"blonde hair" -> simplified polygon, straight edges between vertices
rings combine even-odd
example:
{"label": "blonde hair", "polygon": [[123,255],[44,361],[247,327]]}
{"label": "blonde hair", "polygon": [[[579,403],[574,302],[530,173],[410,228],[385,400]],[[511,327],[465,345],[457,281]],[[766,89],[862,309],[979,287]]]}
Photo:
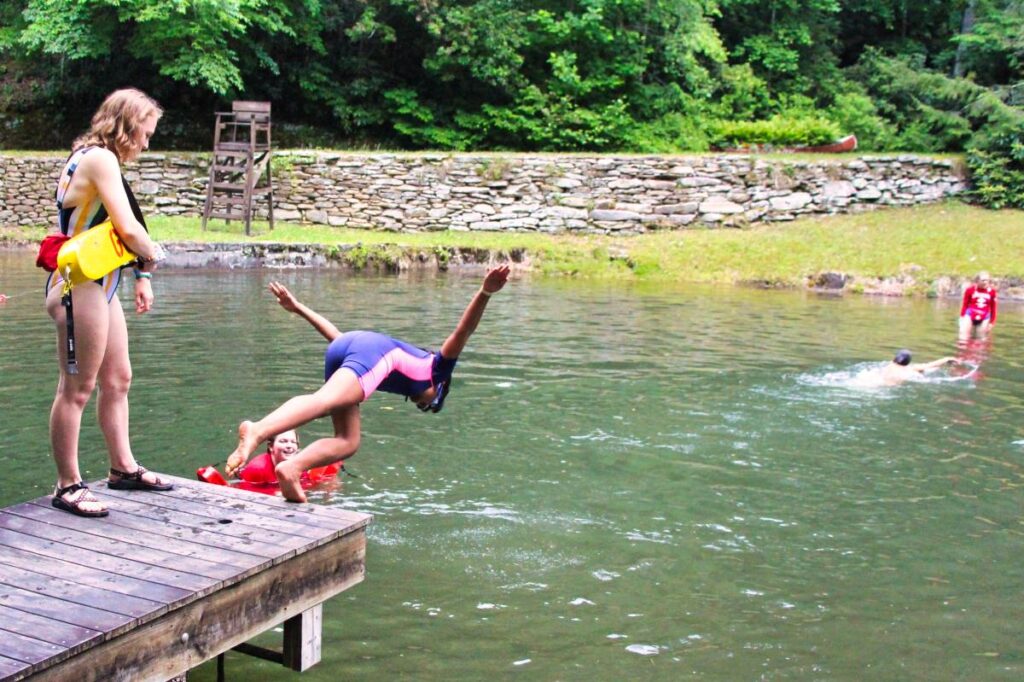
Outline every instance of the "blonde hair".
{"label": "blonde hair", "polygon": [[129,160],[132,152],[133,137],[138,127],[151,116],[155,115],[159,118],[164,111],[156,101],[138,89],[127,88],[114,91],[105,99],[92,117],[90,129],[75,140],[72,146],[73,151],[88,146],[101,146],[111,151],[117,156],[119,161]]}

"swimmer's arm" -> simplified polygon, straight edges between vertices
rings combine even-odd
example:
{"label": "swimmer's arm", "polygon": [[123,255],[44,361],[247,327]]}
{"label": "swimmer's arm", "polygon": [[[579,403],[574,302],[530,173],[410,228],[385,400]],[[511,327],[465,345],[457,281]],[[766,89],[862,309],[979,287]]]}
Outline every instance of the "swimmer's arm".
{"label": "swimmer's arm", "polygon": [[297,314],[308,322],[323,336],[330,342],[342,334],[329,320],[298,301],[285,286],[277,282],[273,282],[267,287],[285,310]]}
{"label": "swimmer's arm", "polygon": [[496,293],[502,289],[507,281],[510,271],[509,265],[500,265],[487,271],[481,289],[475,293],[473,298],[465,310],[456,328],[441,346],[441,356],[450,359],[458,358],[472,334],[476,329],[486,308],[490,294]]}
{"label": "swimmer's arm", "polygon": [[959,362],[957,358],[950,356],[941,358],[932,362],[919,364],[913,367],[920,373],[927,373],[940,368],[948,364],[953,364]]}
{"label": "swimmer's arm", "polygon": [[157,253],[155,244],[133,214],[121,180],[120,168],[116,156],[110,151],[101,148],[94,150],[83,157],[77,172],[84,173],[86,179],[95,186],[119,237],[131,251],[145,260],[151,260],[156,257]]}

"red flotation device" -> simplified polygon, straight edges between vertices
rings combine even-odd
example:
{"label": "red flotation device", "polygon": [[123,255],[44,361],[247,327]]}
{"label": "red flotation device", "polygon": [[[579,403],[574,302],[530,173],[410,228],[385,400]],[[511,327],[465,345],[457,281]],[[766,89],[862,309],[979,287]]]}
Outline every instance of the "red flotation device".
{"label": "red flotation device", "polygon": [[196,473],[198,481],[202,481],[216,485],[229,485],[221,474],[214,466],[208,465],[197,469]]}
{"label": "red flotation device", "polygon": [[[312,483],[337,475],[343,468],[342,463],[336,463],[325,466],[313,468],[303,473],[303,480]],[[214,466],[208,465],[196,469],[197,480],[216,485],[230,485],[223,476]],[[267,478],[267,472],[256,466],[249,476],[241,476],[244,482],[254,485],[276,485],[276,478]],[[272,469],[268,472],[272,475]]]}
{"label": "red flotation device", "polygon": [[340,463],[335,463],[321,467],[317,467],[310,469],[304,474],[312,483],[328,477],[335,476],[343,469],[343,465]]}

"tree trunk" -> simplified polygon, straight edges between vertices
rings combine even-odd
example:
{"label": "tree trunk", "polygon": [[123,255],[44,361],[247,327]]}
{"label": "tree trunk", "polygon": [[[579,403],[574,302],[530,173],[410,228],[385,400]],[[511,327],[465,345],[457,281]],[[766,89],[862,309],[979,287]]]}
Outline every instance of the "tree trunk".
{"label": "tree trunk", "polygon": [[959,35],[961,39],[957,47],[953,72],[953,76],[958,78],[963,77],[965,69],[964,64],[964,59],[966,52],[966,48],[962,38],[972,32],[976,19],[976,14],[977,0],[969,0],[963,14]]}

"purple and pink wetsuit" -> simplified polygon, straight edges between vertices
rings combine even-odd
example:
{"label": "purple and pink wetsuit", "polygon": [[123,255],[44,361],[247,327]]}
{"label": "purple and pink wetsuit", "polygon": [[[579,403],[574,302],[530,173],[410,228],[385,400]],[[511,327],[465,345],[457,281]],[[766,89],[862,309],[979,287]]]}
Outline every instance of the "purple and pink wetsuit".
{"label": "purple and pink wetsuit", "polygon": [[409,397],[415,397],[439,382],[449,380],[458,359],[445,358],[438,352],[428,351],[383,334],[367,331],[351,331],[343,334],[331,342],[325,354],[325,382],[340,368],[346,368],[355,374],[362,388],[365,401],[377,389]]}

